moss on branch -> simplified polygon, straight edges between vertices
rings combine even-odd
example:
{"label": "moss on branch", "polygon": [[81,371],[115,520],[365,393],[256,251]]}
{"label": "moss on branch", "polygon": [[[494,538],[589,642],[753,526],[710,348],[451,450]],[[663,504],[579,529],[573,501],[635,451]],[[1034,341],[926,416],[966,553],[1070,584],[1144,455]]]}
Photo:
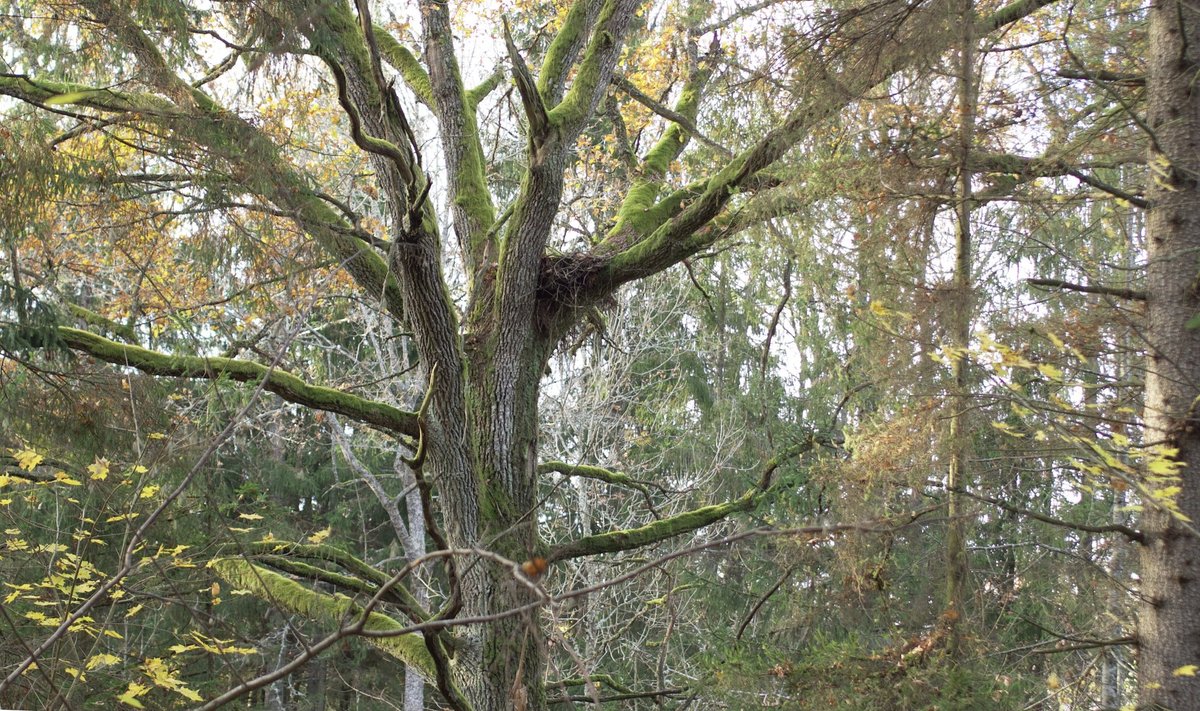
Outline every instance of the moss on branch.
{"label": "moss on branch", "polygon": [[558,93],[564,83],[572,61],[587,31],[589,7],[595,0],[574,0],[560,28],[548,48],[539,73],[538,90],[545,102],[552,103],[558,99]]}
{"label": "moss on branch", "polygon": [[720,504],[706,506],[659,520],[638,528],[615,531],[589,536],[554,547],[545,557],[550,562],[635,549],[650,545],[703,528],[738,512],[752,510],[766,491],[771,487],[774,474],[783,463],[815,448],[821,440],[815,436],[809,436],[785,449],[766,463],[763,468],[756,486],[737,499]]}
{"label": "moss on branch", "polygon": [[[628,17],[636,3],[623,0],[607,0],[601,8],[595,29],[582,58],[578,64],[576,75],[570,88],[562,100],[549,113],[550,122],[572,134],[586,120],[598,99],[598,94],[611,71],[620,42],[629,21]],[[564,66],[570,57],[569,45],[556,48],[559,43],[557,36],[545,61],[554,76],[562,76],[568,67]],[[586,31],[586,11],[577,15],[573,6],[567,18],[570,33]],[[540,90],[545,91],[550,87],[550,83],[541,83]]]}
{"label": "moss on branch", "polygon": [[372,29],[381,55],[390,65],[398,71],[408,87],[421,102],[432,110],[435,106],[435,99],[428,73],[413,53],[384,28],[376,24]]}
{"label": "moss on branch", "polygon": [[436,667],[421,634],[399,632],[406,626],[389,616],[371,611],[363,619],[363,607],[344,595],[319,593],[291,579],[241,559],[225,558],[212,561],[209,565],[222,578],[235,588],[248,590],[256,596],[284,609],[312,620],[345,624],[362,623],[362,631],[374,633],[398,633],[394,636],[373,636],[368,638],[370,643],[386,653],[417,669],[430,683],[437,683]]}
{"label": "moss on branch", "polygon": [[132,367],[152,375],[207,379],[227,378],[240,382],[263,382],[263,387],[290,402],[343,415],[394,433],[415,437],[418,432],[416,414],[328,387],[309,384],[293,374],[255,362],[228,358],[172,355],[116,342],[86,331],[60,326],[58,335],[68,347],[109,363]]}
{"label": "moss on branch", "polygon": [[538,474],[544,474],[554,472],[565,476],[589,478],[613,485],[629,488],[639,491],[643,496],[652,512],[658,515],[653,503],[648,485],[634,479],[626,474],[590,465],[574,465],[559,461],[548,461],[538,465]]}
{"label": "moss on branch", "polygon": [[[681,209],[686,200],[700,194],[706,186],[703,181],[675,191],[656,203],[663,186],[663,180],[671,165],[682,153],[691,135],[684,126],[672,122],[661,138],[642,160],[639,176],[630,188],[618,210],[616,222],[605,239],[619,241],[624,237],[640,238],[650,234]],[[701,93],[710,73],[698,68],[689,79],[676,103],[674,112],[693,123],[698,115]],[[633,235],[624,234],[630,230],[634,231]]]}
{"label": "moss on branch", "polygon": [[73,303],[66,303],[65,307],[71,314],[85,323],[104,329],[117,335],[129,343],[134,344],[138,343],[137,335],[133,328],[107,318],[91,310]]}
{"label": "moss on branch", "polygon": [[639,548],[694,531],[717,522],[734,513],[751,509],[757,500],[759,491],[753,490],[739,498],[722,504],[706,506],[653,522],[639,528],[621,530],[586,537],[552,548],[545,558],[551,562]]}

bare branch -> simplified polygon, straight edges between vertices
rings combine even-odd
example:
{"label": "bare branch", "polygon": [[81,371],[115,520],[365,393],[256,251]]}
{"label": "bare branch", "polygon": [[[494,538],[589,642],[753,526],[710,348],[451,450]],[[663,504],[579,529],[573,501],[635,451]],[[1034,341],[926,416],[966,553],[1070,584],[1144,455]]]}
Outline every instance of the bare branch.
{"label": "bare branch", "polygon": [[1129,288],[1111,287],[1100,285],[1083,285],[1056,279],[1030,278],[1025,281],[1032,286],[1079,292],[1113,296],[1122,299],[1144,301],[1147,297],[1146,292]]}

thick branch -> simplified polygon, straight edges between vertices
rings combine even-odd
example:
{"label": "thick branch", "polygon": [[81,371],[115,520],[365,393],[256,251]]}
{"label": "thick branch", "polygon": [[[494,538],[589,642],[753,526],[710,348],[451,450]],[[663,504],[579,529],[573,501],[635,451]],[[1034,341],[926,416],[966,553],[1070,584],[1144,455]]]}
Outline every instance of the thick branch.
{"label": "thick branch", "polygon": [[109,340],[86,331],[60,326],[58,333],[63,342],[72,349],[113,364],[132,367],[153,375],[208,379],[228,378],[240,382],[263,382],[263,388],[291,402],[340,414],[394,433],[415,437],[418,432],[416,414],[332,388],[308,384],[295,375],[256,362],[218,357],[171,355]]}
{"label": "thick branch", "polygon": [[495,244],[489,229],[495,221],[495,209],[486,182],[486,169],[474,106],[466,96],[453,43],[452,29],[449,16],[449,3],[437,0],[422,0],[420,4],[425,52],[445,163],[450,182],[449,187],[455,231],[470,278],[474,279],[482,267],[495,259]]}
{"label": "thick branch", "polygon": [[397,70],[409,88],[420,102],[432,110],[436,104],[428,73],[413,53],[384,28],[376,24],[373,28],[373,34],[381,55],[391,66]]}
{"label": "thick branch", "polygon": [[752,509],[757,499],[757,491],[752,491],[735,500],[721,504],[703,507],[653,522],[639,528],[622,530],[585,537],[553,548],[545,557],[548,562],[552,562],[640,548],[700,529],[722,520],[734,513]]}
{"label": "thick branch", "polygon": [[623,42],[635,10],[642,0],[606,0],[600,11],[596,28],[579,63],[574,81],[564,97],[550,112],[550,119],[561,131],[564,142],[571,142],[589,117],[609,84],[614,66],[623,46]]}
{"label": "thick branch", "polygon": [[588,31],[600,6],[600,0],[574,0],[566,16],[562,25],[549,46],[540,70],[538,90],[548,106],[560,102],[569,70],[587,38]]}
{"label": "thick branch", "polygon": [[[363,608],[347,597],[316,592],[282,575],[240,559],[225,558],[212,561],[209,565],[219,575],[236,588],[248,590],[256,596],[282,608],[310,619],[342,624],[362,618]],[[429,682],[436,682],[436,669],[421,634],[409,633],[392,636],[373,635],[366,637],[370,643],[386,653],[417,669]],[[362,626],[363,632],[386,633],[404,629],[405,625],[390,617],[377,612],[369,612]]]}

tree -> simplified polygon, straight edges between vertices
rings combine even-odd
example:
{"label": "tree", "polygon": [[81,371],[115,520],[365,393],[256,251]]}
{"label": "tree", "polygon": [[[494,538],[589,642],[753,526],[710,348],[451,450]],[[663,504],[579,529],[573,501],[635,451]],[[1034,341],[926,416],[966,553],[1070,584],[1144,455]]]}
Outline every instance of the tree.
{"label": "tree", "polygon": [[1149,477],[1164,476],[1163,485],[1179,485],[1175,508],[1148,506],[1141,524],[1147,538],[1140,554],[1143,599],[1138,624],[1140,703],[1149,708],[1200,709],[1200,679],[1195,672],[1200,653],[1200,588],[1196,580],[1200,545],[1194,523],[1200,515],[1200,436],[1194,423],[1200,388],[1200,331],[1196,327],[1196,253],[1200,246],[1197,225],[1198,162],[1195,146],[1200,134],[1200,99],[1192,87],[1200,30],[1200,11],[1186,3],[1155,2],[1150,5],[1148,88],[1146,126],[1151,133],[1150,165],[1154,178],[1148,187],[1147,248],[1147,362],[1145,416],[1148,441],[1170,449],[1176,464],[1183,467],[1181,480],[1177,466],[1147,473]]}
{"label": "tree", "polygon": [[[424,611],[396,578],[340,558],[369,600],[366,606],[313,589],[241,557],[223,557],[213,567],[227,581],[295,612],[341,624],[343,633],[368,635],[389,653],[425,671],[448,705],[456,709],[545,708],[545,635],[530,613],[545,601],[535,581],[543,566],[640,548],[692,532],[760,504],[780,463],[811,449],[812,437],[781,446],[762,462],[758,482],[739,496],[630,528],[544,542],[539,539],[539,393],[546,367],[559,346],[622,286],[662,273],[753,223],[756,208],[790,183],[780,161],[852,101],[899,72],[918,69],[953,46],[957,1],[876,3],[834,15],[812,46],[782,38],[789,93],[775,101],[776,117],[724,154],[708,145],[687,157],[706,90],[712,89],[715,57],[699,55],[697,41],[773,4],[763,3],[722,19],[698,4],[678,13],[690,32],[679,40],[667,106],[642,92],[630,92],[668,122],[641,129],[652,146],[638,155],[622,133],[621,111],[600,112],[617,77],[645,70],[656,33],[636,0],[605,0],[529,9],[501,33],[521,110],[524,149],[493,173],[486,158],[479,116],[502,77],[496,72],[475,87],[465,86],[450,6],[431,0],[419,3],[421,57],[374,19],[368,2],[279,2],[244,7],[84,0],[51,19],[28,19],[40,31],[12,44],[0,92],[34,108],[16,142],[59,146],[100,133],[106,150],[125,154],[124,176],[143,190],[121,203],[147,215],[157,214],[153,196],[161,189],[179,196],[170,213],[215,212],[218,228],[240,222],[242,211],[264,213],[313,242],[352,281],[355,297],[372,303],[409,333],[424,376],[419,408],[407,409],[305,379],[281,367],[300,358],[283,347],[266,360],[239,358],[233,342],[226,357],[165,338],[159,351],[135,343],[158,332],[108,339],[94,332],[37,322],[18,308],[12,342],[29,347],[53,345],[158,376],[248,381],[291,402],[370,425],[406,443],[448,596],[441,612]],[[288,142],[318,137],[245,117],[254,107],[234,97],[235,78],[262,71],[314,73],[331,83],[345,131],[368,159],[370,177],[352,180],[348,191],[317,160],[297,158]],[[566,175],[579,163],[578,147],[606,127],[627,164],[628,186],[606,195],[613,207],[582,219],[565,206]],[[1019,0],[973,20],[983,37],[1049,4],[1051,0]],[[413,101],[432,113],[443,170],[437,173],[422,153]],[[20,175],[71,182],[64,162],[28,160]],[[179,240],[217,234],[191,219],[159,227]],[[73,621],[67,619],[2,682],[11,684]],[[28,256],[12,258],[14,289],[41,272]],[[70,235],[84,222],[76,213],[39,216]],[[562,466],[561,474],[619,480],[617,472]],[[178,253],[151,254],[146,265],[167,276]],[[404,624],[373,609],[385,597],[410,620]],[[330,551],[285,545],[294,557],[330,558]],[[93,314],[89,322],[121,334],[117,319]],[[212,38],[232,52],[213,64]],[[434,205],[443,191],[450,208],[444,219]],[[84,298],[89,290],[73,283],[67,297]],[[584,233],[578,240],[557,238],[568,227]],[[458,249],[452,256],[442,246],[449,231]],[[277,543],[247,547],[267,556]]]}

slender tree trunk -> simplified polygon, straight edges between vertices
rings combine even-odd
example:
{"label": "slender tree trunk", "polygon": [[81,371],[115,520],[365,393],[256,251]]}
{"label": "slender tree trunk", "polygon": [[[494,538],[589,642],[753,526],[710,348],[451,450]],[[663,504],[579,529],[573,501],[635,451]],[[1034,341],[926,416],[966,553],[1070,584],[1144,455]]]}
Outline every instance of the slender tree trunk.
{"label": "slender tree trunk", "polygon": [[[950,338],[955,349],[965,349],[969,343],[972,308],[972,236],[971,231],[972,191],[969,155],[974,137],[975,98],[974,83],[974,38],[970,18],[974,17],[974,0],[964,0],[961,7],[962,45],[960,49],[959,104],[959,168],[957,181],[956,232],[956,257],[954,281],[955,301],[950,318]],[[967,361],[965,354],[958,352],[953,361],[953,377],[949,434],[951,451],[947,479],[949,494],[949,530],[947,535],[946,614],[952,647],[958,645],[957,624],[963,613],[964,588],[968,572],[965,537],[960,497],[956,490],[966,486],[965,470],[969,444],[963,426],[968,397],[965,368]]]}
{"label": "slender tree trunk", "polygon": [[1139,618],[1139,702],[1142,707],[1181,710],[1200,709],[1200,675],[1174,674],[1179,668],[1200,663],[1200,542],[1191,532],[1200,520],[1200,422],[1196,421],[1200,390],[1200,330],[1188,324],[1200,311],[1200,291],[1197,279],[1200,236],[1200,90],[1195,83],[1200,56],[1200,6],[1181,0],[1156,0],[1151,4],[1147,124],[1152,133],[1148,222],[1148,360],[1145,410],[1146,442],[1177,449],[1176,459],[1184,465],[1177,510],[1193,522],[1187,526],[1177,516],[1147,502],[1142,527],[1147,539],[1141,550],[1142,603]]}

